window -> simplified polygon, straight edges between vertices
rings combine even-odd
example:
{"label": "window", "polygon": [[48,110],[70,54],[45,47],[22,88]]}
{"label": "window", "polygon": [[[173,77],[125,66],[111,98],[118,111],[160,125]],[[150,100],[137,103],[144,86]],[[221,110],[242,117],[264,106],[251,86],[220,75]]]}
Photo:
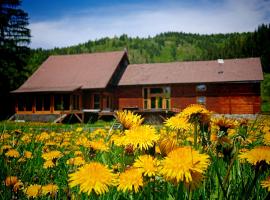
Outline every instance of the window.
{"label": "window", "polygon": [[23,96],[19,96],[18,99],[18,110],[20,111],[24,111],[25,105],[25,98]]}
{"label": "window", "polygon": [[38,111],[42,111],[43,103],[43,96],[39,95],[40,96],[36,96],[36,110]]}
{"label": "window", "polygon": [[204,96],[199,96],[201,97],[197,97],[197,102],[198,104],[202,104],[205,105],[206,103],[206,97]]}
{"label": "window", "polygon": [[44,105],[44,109],[45,111],[49,111],[50,109],[50,95],[45,95],[43,101]]}
{"label": "window", "polygon": [[143,96],[143,108],[146,109],[170,109],[170,104],[171,88],[167,86],[163,87],[151,87],[143,88],[143,92],[142,90]]}
{"label": "window", "polygon": [[196,91],[199,92],[203,92],[207,90],[207,88],[205,84],[200,84],[196,86]]}
{"label": "window", "polygon": [[100,95],[98,94],[94,94],[94,109],[100,109]]}
{"label": "window", "polygon": [[66,110],[70,110],[70,95],[66,94],[64,95],[63,96],[63,104],[62,102],[63,106],[63,109]]}
{"label": "window", "polygon": [[80,105],[79,103],[80,99],[80,96],[78,95],[73,95],[73,110],[79,110],[80,108],[79,109]]}
{"label": "window", "polygon": [[54,98],[54,110],[63,110],[62,99],[61,95],[55,95]]}
{"label": "window", "polygon": [[150,88],[150,94],[162,94],[163,92],[163,88]]}

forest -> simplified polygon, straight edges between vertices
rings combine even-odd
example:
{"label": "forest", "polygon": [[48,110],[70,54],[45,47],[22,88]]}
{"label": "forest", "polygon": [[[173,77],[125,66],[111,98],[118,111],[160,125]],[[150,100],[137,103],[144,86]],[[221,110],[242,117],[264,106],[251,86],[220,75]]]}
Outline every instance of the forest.
{"label": "forest", "polygon": [[122,50],[126,49],[128,52],[130,63],[152,63],[163,62],[184,61],[207,60],[212,60],[221,58],[226,59],[231,58],[260,57],[261,59],[265,79],[262,84],[262,111],[270,111],[270,48],[270,25],[261,24],[254,32],[239,33],[219,34],[204,35],[179,32],[171,32],[161,33],[153,37],[141,38],[132,38],[125,34],[118,37],[108,38],[108,37],[99,39],[94,41],[90,40],[87,42],[73,46],[62,48],[56,48],[47,50],[41,49],[31,49],[29,57],[26,67],[28,72],[26,77],[32,74],[43,61],[50,55],[73,54]]}

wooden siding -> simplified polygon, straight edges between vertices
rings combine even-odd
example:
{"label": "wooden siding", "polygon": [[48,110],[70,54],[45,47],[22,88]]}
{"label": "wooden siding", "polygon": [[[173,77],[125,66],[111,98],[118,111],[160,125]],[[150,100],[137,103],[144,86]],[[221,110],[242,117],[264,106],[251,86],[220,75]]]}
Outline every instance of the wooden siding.
{"label": "wooden siding", "polygon": [[[208,109],[215,112],[223,114],[252,114],[260,112],[261,101],[260,98],[260,83],[217,83],[215,84],[206,84],[207,90],[201,92],[196,90],[196,84],[180,84],[170,85],[171,89],[171,109],[181,110],[191,104],[197,104],[197,97],[206,97],[206,102],[205,104]],[[132,107],[136,107],[143,110],[143,104],[142,87],[138,86],[129,87],[122,87],[118,88],[117,92],[119,109],[127,108]]]}
{"label": "wooden siding", "polygon": [[142,109],[143,107],[143,100],[142,91],[142,87],[138,86],[133,86],[135,87],[124,87],[118,88],[116,92],[118,101],[117,103],[118,105],[118,109],[129,108],[137,108]]}

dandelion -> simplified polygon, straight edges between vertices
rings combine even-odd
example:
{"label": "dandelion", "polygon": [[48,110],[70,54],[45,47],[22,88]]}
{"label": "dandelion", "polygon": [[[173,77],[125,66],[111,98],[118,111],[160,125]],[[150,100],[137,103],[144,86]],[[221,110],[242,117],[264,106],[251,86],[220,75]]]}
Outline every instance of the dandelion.
{"label": "dandelion", "polygon": [[12,146],[10,145],[3,145],[0,150],[0,153],[2,153],[6,151],[7,150],[12,149]]}
{"label": "dandelion", "polygon": [[16,158],[20,157],[20,155],[18,151],[14,149],[9,149],[6,153],[5,155],[8,157]]}
{"label": "dandelion", "polygon": [[146,176],[151,177],[157,175],[158,171],[159,161],[151,156],[149,155],[141,155],[143,156],[139,156],[135,161],[133,165],[135,169],[136,168],[140,169],[144,176]]}
{"label": "dandelion", "polygon": [[245,152],[239,155],[240,159],[247,160],[250,164],[254,165],[258,164],[262,162],[267,162],[265,163],[270,164],[270,147],[268,146],[257,146],[259,147],[255,147],[255,148]]}
{"label": "dandelion", "polygon": [[42,188],[42,194],[45,195],[49,194],[53,196],[56,196],[54,195],[58,192],[58,188],[59,189],[57,185],[53,184],[47,184],[49,185],[42,186],[41,190]]}
{"label": "dandelion", "polygon": [[266,145],[270,145],[270,133],[266,133],[265,135],[264,133],[263,139],[263,143]]}
{"label": "dandelion", "polygon": [[50,135],[46,132],[43,132],[38,135],[36,137],[35,141],[38,142],[43,142],[50,139]]}
{"label": "dandelion", "polygon": [[120,174],[119,179],[119,183],[117,189],[119,191],[124,191],[122,192],[130,191],[134,191],[136,194],[139,190],[139,187],[142,187],[143,185],[143,181],[142,174],[140,170],[135,168],[131,168]]}
{"label": "dandelion", "polygon": [[84,161],[83,157],[76,157],[74,158],[70,158],[69,161],[68,159],[66,163],[69,165],[80,166],[85,164],[85,159]]}
{"label": "dandelion", "polygon": [[209,122],[210,118],[210,114],[211,114],[203,105],[197,104],[192,104],[184,109],[181,113],[179,113],[180,116],[186,118],[187,121],[188,119],[188,122],[192,123],[196,121],[198,121],[200,123],[205,123]]}
{"label": "dandelion", "polygon": [[76,132],[82,132],[83,130],[83,128],[82,127],[78,127],[76,130]]}
{"label": "dandelion", "polygon": [[224,117],[216,118],[212,118],[211,121],[212,125],[214,125],[218,127],[220,131],[223,131],[227,133],[227,132],[228,129],[232,129],[236,127],[237,124],[235,120],[233,119],[227,118],[223,116]]}
{"label": "dandelion", "polygon": [[20,189],[22,188],[23,184],[21,181],[22,180],[17,179],[19,178],[15,176],[8,176],[7,178],[6,176],[5,182],[4,180],[6,186],[9,187],[13,187],[13,191],[16,192]]}
{"label": "dandelion", "polygon": [[107,152],[109,149],[109,147],[105,144],[103,140],[101,139],[102,140],[94,141],[90,141],[89,143],[91,147],[95,150],[103,151]]}
{"label": "dandelion", "polygon": [[117,111],[116,113],[118,121],[120,122],[125,129],[128,129],[139,126],[141,125],[144,119],[139,115],[135,114],[130,111],[125,110],[123,111]]}
{"label": "dandelion", "polygon": [[45,169],[52,168],[56,166],[56,162],[55,162],[52,160],[46,160],[43,165],[43,166]]}
{"label": "dandelion", "polygon": [[155,142],[157,142],[159,139],[159,135],[156,134],[156,132],[155,128],[152,127],[147,125],[142,125],[144,126],[139,126],[125,131],[125,135],[123,137],[123,142],[122,140],[123,145],[133,145],[133,147],[137,148],[137,146],[140,150],[144,149],[146,150],[149,148],[154,146]]}
{"label": "dandelion", "polygon": [[60,151],[56,150],[52,151],[45,153],[42,154],[42,158],[46,160],[50,160],[57,159],[63,156],[63,155]]}
{"label": "dandelion", "polygon": [[24,157],[28,159],[30,159],[34,156],[32,156],[32,152],[28,151],[25,151],[24,153]]}
{"label": "dandelion", "polygon": [[76,156],[82,156],[84,154],[80,151],[75,151],[74,154]]}
{"label": "dandelion", "polygon": [[33,197],[34,198],[40,196],[41,192],[41,187],[43,186],[35,184],[33,185],[31,185],[25,188],[24,192],[27,196],[29,198]]}
{"label": "dandelion", "polygon": [[266,180],[262,181],[261,180],[261,185],[263,188],[267,188],[268,192],[270,192],[270,175]]}
{"label": "dandelion", "polygon": [[186,118],[181,116],[182,115],[178,115],[174,116],[168,119],[164,122],[167,127],[173,130],[182,130],[187,131],[192,130],[192,125],[188,122]]}
{"label": "dandelion", "polygon": [[71,174],[69,174],[69,184],[71,188],[76,186],[79,185],[80,187],[80,192],[84,192],[89,194],[93,191],[97,194],[99,195],[104,193],[108,191],[109,186],[113,185],[115,181],[115,175],[105,166],[100,163],[96,162],[92,162],[81,167],[75,172]]}
{"label": "dandelion", "polygon": [[201,154],[197,151],[192,149],[193,148],[186,146],[188,147],[181,147],[176,149],[169,153],[167,157],[162,161],[161,165],[162,167],[160,173],[163,174],[166,179],[171,180],[176,180],[177,182],[184,181],[185,183],[189,183],[193,181],[194,181],[195,177],[192,177],[192,173],[198,173],[202,174],[207,168],[210,163],[208,154]]}
{"label": "dandelion", "polygon": [[170,137],[165,138],[161,139],[161,141],[159,141],[159,148],[162,155],[164,156],[168,155],[171,151],[177,148],[177,141],[174,139]]}

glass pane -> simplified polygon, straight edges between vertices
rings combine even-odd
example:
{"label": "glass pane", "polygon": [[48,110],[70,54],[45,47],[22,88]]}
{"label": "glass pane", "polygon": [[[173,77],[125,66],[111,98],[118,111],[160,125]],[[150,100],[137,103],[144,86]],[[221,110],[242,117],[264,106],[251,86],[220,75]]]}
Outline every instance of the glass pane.
{"label": "glass pane", "polygon": [[147,106],[148,102],[147,100],[144,100],[144,109],[147,109],[148,108],[148,104]]}
{"label": "glass pane", "polygon": [[151,108],[156,108],[155,103],[156,105],[156,98],[155,97],[151,97]]}
{"label": "glass pane", "polygon": [[54,98],[54,110],[63,110],[63,106],[61,100],[61,95],[55,95]]}
{"label": "glass pane", "polygon": [[153,94],[162,94],[163,92],[163,88],[150,88],[150,93]]}
{"label": "glass pane", "polygon": [[40,96],[36,96],[36,110],[38,111],[42,111],[43,97],[44,96],[38,95]]}
{"label": "glass pane", "polygon": [[162,109],[162,97],[158,97],[158,108]]}
{"label": "glass pane", "polygon": [[202,97],[197,97],[197,103],[201,104],[205,104],[206,102],[206,97],[204,96],[200,96]]}
{"label": "glass pane", "polygon": [[32,109],[33,97],[27,96],[26,97],[25,101],[26,111],[32,111]]}
{"label": "glass pane", "polygon": [[63,109],[65,110],[69,110],[70,108],[70,95],[66,94],[64,95],[63,96]]}
{"label": "glass pane", "polygon": [[201,92],[206,91],[207,88],[205,84],[201,84],[196,86],[196,91]]}
{"label": "glass pane", "polygon": [[19,96],[18,99],[18,110],[20,111],[24,111],[25,99],[23,96]]}
{"label": "glass pane", "polygon": [[50,95],[45,95],[44,98],[44,110],[49,111],[50,109]]}
{"label": "glass pane", "polygon": [[99,109],[100,107],[100,95],[96,94],[94,94],[94,109]]}
{"label": "glass pane", "polygon": [[170,99],[166,99],[166,109],[170,109]]}
{"label": "glass pane", "polygon": [[144,99],[147,99],[148,97],[148,89],[146,88],[144,88]]}

